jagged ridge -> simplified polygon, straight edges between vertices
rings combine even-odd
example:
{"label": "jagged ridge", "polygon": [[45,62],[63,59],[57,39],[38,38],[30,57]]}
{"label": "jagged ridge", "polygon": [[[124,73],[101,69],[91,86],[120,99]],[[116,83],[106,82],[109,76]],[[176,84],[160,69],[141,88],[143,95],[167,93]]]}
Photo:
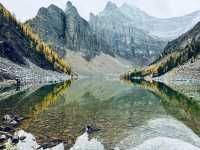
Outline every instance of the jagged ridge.
{"label": "jagged ridge", "polygon": [[82,52],[89,57],[92,57],[98,54],[102,51],[106,53],[111,55],[113,54],[111,50],[110,51],[110,46],[100,37],[93,33],[93,32],[90,26],[87,21],[82,18],[81,17],[76,9],[72,4],[71,2],[67,2],[65,12],[61,9],[54,5],[51,5],[47,8],[41,8],[35,18],[26,22],[26,24],[30,25],[33,29],[34,32],[38,33],[41,38],[50,45],[55,48],[62,57],[64,57],[66,49],[74,50],[74,51],[78,52]]}

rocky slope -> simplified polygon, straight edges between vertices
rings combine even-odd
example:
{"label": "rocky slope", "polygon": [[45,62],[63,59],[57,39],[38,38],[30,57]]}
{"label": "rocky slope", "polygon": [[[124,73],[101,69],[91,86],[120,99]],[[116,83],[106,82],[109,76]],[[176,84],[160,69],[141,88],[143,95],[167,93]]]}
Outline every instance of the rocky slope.
{"label": "rocky slope", "polygon": [[187,80],[188,82],[188,79],[195,80],[199,80],[200,70],[200,63],[199,59],[200,53],[200,22],[195,25],[195,27],[178,38],[168,44],[159,59],[158,59],[153,63],[149,66],[141,70],[132,72],[130,76],[146,76],[150,75],[154,77],[157,77],[165,74],[168,73],[168,75],[164,75],[169,79],[178,80]]}
{"label": "rocky slope", "polygon": [[164,81],[169,83],[170,84],[176,81],[176,84],[183,83],[187,85],[192,85],[193,89],[195,87],[193,86],[200,84],[200,55],[199,55],[194,58],[190,59],[184,63],[184,64],[173,69],[168,72],[159,78],[157,79],[161,80],[160,79]]}
{"label": "rocky slope", "polygon": [[69,66],[63,62],[63,60],[59,58],[57,54],[48,47],[34,34],[33,34],[29,28],[16,21],[16,19],[12,16],[8,10],[6,10],[0,3],[0,81],[7,79],[20,81],[22,83],[33,83],[46,82],[58,80],[62,80],[68,77],[61,72],[65,72],[70,74],[71,70]]}
{"label": "rocky slope", "polygon": [[140,66],[146,65],[157,57],[165,46],[165,42],[161,40],[154,36],[150,36],[146,31],[139,29],[134,23],[136,19],[140,20],[141,19],[139,14],[134,17],[134,19],[131,19],[128,14],[125,14],[122,8],[117,7],[116,4],[112,3],[113,2],[108,2],[104,10],[98,15],[90,14],[90,23],[94,31],[109,43],[116,54],[130,60],[135,57],[138,58],[136,62],[140,62]]}
{"label": "rocky slope", "polygon": [[176,38],[182,34],[186,32],[195,26],[196,23],[200,21],[200,11],[197,11],[190,14],[184,16],[171,18],[163,19],[157,18],[149,15],[143,11],[135,7],[129,5],[125,3],[120,7],[120,11],[130,20],[129,22],[134,26],[142,30],[147,31],[148,31],[150,35],[154,35],[165,39],[171,40]]}
{"label": "rocky slope", "polygon": [[74,71],[81,75],[92,76],[113,75],[118,77],[120,74],[130,69],[132,65],[131,62],[130,62],[125,59],[118,56],[114,57],[111,56],[102,52],[98,55],[97,55],[89,61],[86,60],[80,52],[74,52],[70,50],[68,50],[64,58],[65,59],[70,63]]}
{"label": "rocky slope", "polygon": [[38,13],[36,17],[31,20],[27,20],[27,24],[31,26],[34,32],[38,33],[41,38],[47,43],[56,49],[61,56],[63,57],[65,54],[65,49],[69,49],[73,50],[77,52],[83,52],[88,59],[95,56],[97,54],[101,51],[105,52],[103,53],[113,54],[108,44],[101,38],[94,34],[87,21],[82,18],[77,11],[77,9],[73,6],[71,2],[67,2],[65,13],[63,10],[52,4],[47,8],[41,8]]}
{"label": "rocky slope", "polygon": [[[161,58],[163,58],[169,55],[177,55],[179,52],[181,57],[173,61],[177,62],[176,65],[172,66],[172,68],[166,69],[166,71],[169,70],[169,72],[163,76],[166,80],[187,81],[194,81],[199,84],[200,78],[200,30],[200,21],[196,26],[189,31],[182,35],[178,38],[168,43],[168,44],[164,50],[164,51]],[[156,63],[159,63],[159,61],[157,62],[156,60]],[[163,59],[159,60],[162,61],[162,60]]]}

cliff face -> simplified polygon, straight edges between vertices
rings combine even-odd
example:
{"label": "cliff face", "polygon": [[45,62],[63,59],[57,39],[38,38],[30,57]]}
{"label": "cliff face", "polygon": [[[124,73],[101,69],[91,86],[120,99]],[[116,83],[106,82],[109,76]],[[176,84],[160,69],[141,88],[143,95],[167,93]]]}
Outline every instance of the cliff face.
{"label": "cliff face", "polygon": [[41,8],[35,18],[26,22],[33,28],[34,32],[38,33],[42,39],[57,50],[60,55],[64,58],[67,48],[76,52],[83,52],[86,59],[89,60],[102,52],[109,55],[114,56],[119,56],[124,58],[130,61],[134,64],[139,65],[146,65],[153,61],[160,53],[165,44],[165,42],[159,40],[155,37],[150,37],[147,33],[143,31],[133,27],[127,24],[127,19],[119,10],[113,3],[108,3],[104,11],[104,16],[98,17],[91,14],[90,24],[80,16],[76,9],[71,2],[68,2],[64,11],[54,5],[51,5],[47,8]]}
{"label": "cliff face", "polygon": [[[14,79],[14,80],[18,79],[25,82],[29,80],[28,82],[41,82],[44,78],[45,74],[47,78],[51,73],[53,78],[54,74],[60,74],[56,71],[62,72],[69,71],[64,66],[64,62],[62,65],[61,60],[55,59],[56,55],[50,48],[46,47],[44,43],[35,37],[36,35],[31,32],[29,28],[16,21],[16,19],[12,16],[8,10],[6,10],[0,3],[0,80],[5,79]],[[63,76],[65,75],[60,75]]]}
{"label": "cliff face", "polygon": [[[156,58],[160,53],[164,47],[165,46],[165,42],[161,40],[154,36],[150,36],[145,30],[138,29],[136,25],[135,27],[135,20],[130,19],[130,17],[124,13],[122,12],[121,8],[117,7],[114,3],[110,2],[108,2],[105,8],[102,12],[95,16],[95,15],[91,13],[90,18],[90,24],[95,32],[106,40],[106,42],[110,45],[117,55],[121,56],[130,60],[137,58],[136,62],[140,62],[141,65],[146,65]],[[143,25],[142,23],[141,26]]]}
{"label": "cliff face", "polygon": [[65,12],[61,9],[54,5],[51,5],[47,8],[41,8],[38,13],[36,17],[34,19],[27,21],[27,25],[28,24],[32,27],[34,32],[38,33],[41,38],[50,45],[56,49],[61,56],[65,56],[65,49],[70,49],[77,52],[83,52],[86,56],[91,57],[95,56],[97,54],[101,51],[108,54],[113,54],[111,50],[110,51],[110,46],[101,38],[94,34],[87,21],[82,18],[81,18],[76,9],[72,4],[71,2],[67,2],[66,8]]}

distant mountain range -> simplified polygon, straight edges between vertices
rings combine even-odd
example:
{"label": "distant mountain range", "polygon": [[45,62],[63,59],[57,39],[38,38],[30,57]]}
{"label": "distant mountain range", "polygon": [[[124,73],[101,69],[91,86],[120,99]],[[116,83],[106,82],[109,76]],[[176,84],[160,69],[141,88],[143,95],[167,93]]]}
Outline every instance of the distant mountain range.
{"label": "distant mountain range", "polygon": [[176,38],[190,29],[199,21],[200,21],[200,11],[197,11],[190,14],[184,16],[165,19],[162,19],[151,16],[146,13],[138,8],[131,6],[126,3],[125,2],[122,6],[118,7],[114,3],[110,2],[109,1],[106,7],[103,12],[99,13],[96,17],[101,18],[107,18],[109,17],[115,19],[119,19],[115,21],[119,21],[118,24],[122,24],[131,26],[142,30],[147,32],[150,35],[156,36],[167,40],[171,40]]}
{"label": "distant mountain range", "polygon": [[[47,8],[41,8],[38,13],[36,17],[32,19],[27,21],[26,24],[30,25],[34,32],[38,33],[41,38],[47,43],[56,49],[60,55],[64,57],[65,53],[65,49],[69,49],[78,52],[82,52],[85,58],[89,60],[102,52],[109,55],[114,56],[119,56],[126,59],[130,61],[136,65],[145,65],[153,61],[159,54],[164,47],[165,46],[165,42],[149,35],[145,32],[139,29],[129,26],[123,26],[121,19],[126,19],[122,13],[113,12],[120,18],[111,18],[113,19],[107,18],[103,19],[104,25],[112,23],[108,21],[116,20],[113,24],[115,24],[116,28],[115,30],[110,30],[109,27],[104,30],[101,30],[100,26],[95,26],[92,17],[89,23],[80,16],[76,9],[71,2],[67,2],[65,12],[61,9],[54,5],[51,5]],[[105,14],[109,13],[110,7],[112,10],[112,4],[108,3],[105,9]]]}
{"label": "distant mountain range", "polygon": [[164,40],[160,40],[158,37],[150,35],[147,31],[138,28],[134,24],[135,21],[141,17],[137,16],[134,20],[129,17],[123,10],[126,7],[131,8],[131,7],[127,5],[122,5],[125,7],[120,8],[115,4],[109,1],[103,11],[99,13],[99,15],[90,14],[90,21],[89,21],[91,26],[96,33],[105,39],[115,52],[118,55],[130,60],[134,60],[134,58],[139,58],[135,61],[140,61],[142,65],[146,65],[147,64],[156,58],[162,51],[165,45],[166,44]]}
{"label": "distant mountain range", "polygon": [[104,9],[104,10],[97,15],[91,14],[90,15],[89,23],[81,17],[75,7],[71,2],[67,2],[65,11],[52,4],[47,8],[40,8],[36,17],[26,22],[32,28],[34,32],[38,33],[41,38],[52,47],[56,49],[59,54],[63,57],[66,55],[66,48],[77,52],[81,52],[86,59],[89,60],[100,54],[102,52],[114,56],[118,56],[126,59],[136,66],[144,66],[154,61],[162,52],[168,40],[179,36],[193,27],[200,19],[200,13],[197,12],[181,17],[166,19],[161,19],[150,16],[138,8],[133,7],[127,4],[126,3],[119,7],[115,4],[109,1]]}

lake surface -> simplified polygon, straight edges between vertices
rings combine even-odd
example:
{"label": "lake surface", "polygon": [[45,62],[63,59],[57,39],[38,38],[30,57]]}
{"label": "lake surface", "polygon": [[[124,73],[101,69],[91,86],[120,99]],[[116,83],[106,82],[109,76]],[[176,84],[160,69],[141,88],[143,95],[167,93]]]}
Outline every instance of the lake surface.
{"label": "lake surface", "polygon": [[[75,81],[68,81],[64,83],[54,85],[50,85],[42,87],[35,87],[12,95],[6,98],[1,98],[0,103],[0,117],[6,114],[16,114],[30,118],[23,121],[19,128],[31,133],[36,137],[38,143],[44,143],[56,138],[62,139],[67,141],[66,148],[67,150],[75,144],[82,144],[82,148],[89,145],[83,145],[88,142],[94,146],[99,144],[107,150],[114,149],[126,150],[127,149],[132,149],[136,150],[148,148],[154,150],[157,148],[166,146],[166,148],[170,146],[177,147],[183,146],[183,147],[198,149],[200,146],[200,106],[199,101],[194,98],[190,98],[161,83],[152,83],[141,81],[126,82],[117,80],[95,78],[91,79],[83,79]],[[101,129],[100,131],[90,135],[88,141],[81,142],[76,139],[84,136],[84,129],[87,124]]]}

